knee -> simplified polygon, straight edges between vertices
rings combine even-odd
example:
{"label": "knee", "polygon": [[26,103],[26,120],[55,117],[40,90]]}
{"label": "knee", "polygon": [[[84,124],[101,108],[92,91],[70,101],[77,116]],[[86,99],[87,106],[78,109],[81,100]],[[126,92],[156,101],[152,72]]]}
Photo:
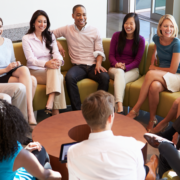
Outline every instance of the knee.
{"label": "knee", "polygon": [[0,99],[7,101],[10,105],[11,103],[11,98],[8,94],[0,93]]}
{"label": "knee", "polygon": [[149,70],[146,74],[145,78],[149,80],[150,79],[154,78],[155,73],[153,72],[155,71]]}
{"label": "knee", "polygon": [[32,87],[35,88],[37,87],[37,79],[33,76],[31,76],[32,82]]}
{"label": "knee", "polygon": [[151,93],[159,93],[161,89],[161,85],[162,86],[160,82],[156,81],[153,81],[150,86],[149,91]]}
{"label": "knee", "polygon": [[180,98],[178,98],[174,101],[173,106],[174,107],[178,107],[179,104],[180,106]]}
{"label": "knee", "polygon": [[67,72],[67,73],[65,77],[66,82],[71,82],[76,81],[75,78],[76,77],[74,73]]}
{"label": "knee", "polygon": [[30,74],[28,67],[24,66],[21,66],[21,67],[17,69],[20,73],[24,74],[28,74],[26,73]]}
{"label": "knee", "polygon": [[24,84],[20,83],[15,83],[14,86],[15,91],[17,92],[18,91],[24,94],[26,94],[26,88]]}
{"label": "knee", "polygon": [[101,72],[99,75],[100,79],[105,82],[109,82],[109,80],[110,78],[108,73],[106,72]]}

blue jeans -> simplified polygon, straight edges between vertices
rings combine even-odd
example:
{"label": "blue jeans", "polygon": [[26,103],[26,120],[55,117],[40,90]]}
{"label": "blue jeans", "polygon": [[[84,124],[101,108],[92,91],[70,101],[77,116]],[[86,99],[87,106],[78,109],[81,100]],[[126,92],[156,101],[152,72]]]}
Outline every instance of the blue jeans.
{"label": "blue jeans", "polygon": [[99,84],[98,86],[98,90],[101,90],[108,91],[109,83],[109,76],[107,72],[103,72],[95,74],[94,70],[96,65],[89,66],[87,65],[74,65],[67,73],[65,78],[66,82],[67,90],[71,103],[72,109],[75,110],[80,110],[81,108],[81,102],[79,92],[77,85],[77,82],[83,79],[87,78],[91,79],[95,81]]}

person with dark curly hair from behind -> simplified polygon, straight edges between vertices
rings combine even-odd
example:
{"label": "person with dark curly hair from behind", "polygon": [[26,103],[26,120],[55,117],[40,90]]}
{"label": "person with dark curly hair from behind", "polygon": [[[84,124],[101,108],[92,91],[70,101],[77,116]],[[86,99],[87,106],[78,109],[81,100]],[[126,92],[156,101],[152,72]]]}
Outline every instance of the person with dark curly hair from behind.
{"label": "person with dark curly hair from behind", "polygon": [[23,149],[22,145],[27,139],[26,135],[30,132],[30,128],[28,124],[23,117],[23,116],[19,109],[3,100],[0,100],[0,179],[13,180],[19,180],[22,178],[25,180],[36,180],[36,178],[40,180],[60,180],[61,176],[59,172],[56,172],[50,169],[51,167],[49,163],[49,158],[44,148],[37,142],[31,142]]}

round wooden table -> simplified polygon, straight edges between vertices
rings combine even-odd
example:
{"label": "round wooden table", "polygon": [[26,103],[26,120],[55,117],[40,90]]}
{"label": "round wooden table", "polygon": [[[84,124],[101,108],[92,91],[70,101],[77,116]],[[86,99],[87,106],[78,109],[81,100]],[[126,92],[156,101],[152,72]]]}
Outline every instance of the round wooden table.
{"label": "round wooden table", "polygon": [[[50,161],[53,170],[60,172],[62,176],[62,180],[68,180],[68,172],[66,166],[66,164],[62,164],[59,160],[60,150],[61,144],[68,143],[76,141],[81,141],[87,139],[90,132],[90,129],[86,123],[84,119],[81,111],[72,111],[70,112],[62,113],[58,115],[50,117],[44,120],[37,125],[33,130],[32,137],[34,141],[38,141],[44,146],[50,157]],[[146,162],[147,154],[147,146],[146,141],[143,137],[144,133],[148,131],[138,122],[125,116],[119,114],[115,114],[114,122],[112,128],[114,135],[119,135],[133,137],[138,140],[142,148],[144,159]]]}

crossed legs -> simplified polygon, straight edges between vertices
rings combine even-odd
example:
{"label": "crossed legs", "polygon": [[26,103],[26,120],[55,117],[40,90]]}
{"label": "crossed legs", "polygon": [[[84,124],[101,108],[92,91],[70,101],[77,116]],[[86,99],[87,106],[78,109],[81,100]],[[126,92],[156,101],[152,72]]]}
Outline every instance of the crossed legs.
{"label": "crossed legs", "polygon": [[36,78],[33,76],[31,76],[28,68],[24,66],[21,66],[23,67],[19,67],[16,71],[14,71],[12,75],[14,75],[9,78],[8,84],[9,83],[19,82],[25,85],[26,89],[27,105],[28,121],[29,124],[35,124],[37,123],[35,118],[34,116],[32,103],[36,88],[37,84]]}
{"label": "crossed legs", "polygon": [[133,111],[137,112],[139,111],[141,106],[145,100],[148,95],[149,97],[150,103],[149,101],[150,109],[150,120],[148,125],[148,129],[152,129],[153,127],[153,122],[157,107],[159,100],[159,92],[160,92],[166,89],[166,84],[163,77],[167,72],[163,71],[156,70],[152,70],[148,71],[145,77],[145,79],[140,91],[140,94],[137,102],[133,108],[127,116],[133,118],[137,115]]}

